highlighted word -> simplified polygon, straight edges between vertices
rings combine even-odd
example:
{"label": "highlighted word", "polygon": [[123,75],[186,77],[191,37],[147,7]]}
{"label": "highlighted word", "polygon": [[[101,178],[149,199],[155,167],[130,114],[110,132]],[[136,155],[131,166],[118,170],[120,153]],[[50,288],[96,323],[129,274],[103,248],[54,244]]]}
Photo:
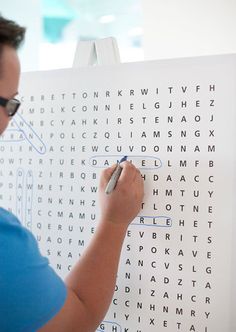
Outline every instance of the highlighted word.
{"label": "highlighted word", "polygon": [[[129,156],[128,155],[127,160],[133,163],[138,169],[143,170],[155,170],[161,167],[162,167],[162,163],[160,159],[156,157],[151,156],[139,155],[140,156],[134,155],[136,156]],[[116,163],[118,163],[123,156],[124,155],[95,155],[90,158],[89,161],[90,166],[97,168],[104,168],[109,167]]]}
{"label": "highlighted word", "polygon": [[122,332],[122,329],[120,325],[114,322],[108,321],[103,321],[99,326],[99,328],[95,331],[100,332]]}
{"label": "highlighted word", "polygon": [[172,227],[172,220],[170,217],[166,216],[138,216],[134,219],[137,220],[138,218],[138,222],[132,222],[131,225],[138,226],[157,227]]}

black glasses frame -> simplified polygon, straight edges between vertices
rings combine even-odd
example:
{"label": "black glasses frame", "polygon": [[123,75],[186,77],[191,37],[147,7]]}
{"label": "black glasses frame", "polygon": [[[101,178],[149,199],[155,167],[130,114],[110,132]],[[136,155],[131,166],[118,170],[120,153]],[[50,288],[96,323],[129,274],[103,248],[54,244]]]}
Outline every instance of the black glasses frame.
{"label": "black glasses frame", "polygon": [[16,113],[21,104],[22,103],[18,100],[14,98],[10,99],[5,99],[7,98],[0,97],[0,106],[3,106],[6,110],[9,117],[13,117]]}

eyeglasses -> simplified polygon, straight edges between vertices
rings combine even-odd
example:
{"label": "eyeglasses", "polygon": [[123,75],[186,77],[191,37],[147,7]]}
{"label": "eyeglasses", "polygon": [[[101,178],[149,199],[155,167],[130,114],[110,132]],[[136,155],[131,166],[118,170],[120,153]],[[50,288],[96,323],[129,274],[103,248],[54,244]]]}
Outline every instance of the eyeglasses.
{"label": "eyeglasses", "polygon": [[12,99],[6,99],[2,97],[0,97],[0,106],[6,107],[5,108],[9,117],[13,117],[17,111],[21,104],[20,101],[14,98]]}

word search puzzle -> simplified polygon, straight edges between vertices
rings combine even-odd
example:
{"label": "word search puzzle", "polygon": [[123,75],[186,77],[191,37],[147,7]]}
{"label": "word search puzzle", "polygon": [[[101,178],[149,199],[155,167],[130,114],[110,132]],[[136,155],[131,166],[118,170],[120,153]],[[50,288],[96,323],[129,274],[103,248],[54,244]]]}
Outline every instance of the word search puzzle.
{"label": "word search puzzle", "polygon": [[144,180],[145,194],[141,210],[128,229],[122,251],[114,294],[108,313],[96,331],[103,332],[231,332],[236,330],[235,307],[235,198],[235,178],[236,162],[235,157],[236,97],[236,55],[223,55],[181,59],[155,61],[29,73],[22,74],[20,86],[21,107],[0,139],[0,204],[17,215],[23,225],[35,234],[42,254],[46,256],[57,273],[64,278],[89,244],[99,221],[100,211],[98,199],[98,188],[101,171],[115,163],[125,156],[140,170]]}

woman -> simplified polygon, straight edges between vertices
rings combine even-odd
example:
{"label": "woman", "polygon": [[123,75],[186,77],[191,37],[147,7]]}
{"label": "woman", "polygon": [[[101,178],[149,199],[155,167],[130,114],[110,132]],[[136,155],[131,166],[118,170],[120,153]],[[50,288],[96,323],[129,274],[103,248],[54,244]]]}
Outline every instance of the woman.
{"label": "woman", "polygon": [[[143,181],[139,171],[130,163],[126,161],[120,164],[123,169],[115,190],[109,195],[105,194],[105,188],[115,168],[115,165],[102,173],[100,181],[99,194],[101,209],[101,219],[90,244],[85,252],[64,281],[59,278],[49,265],[48,259],[42,256],[39,251],[36,240],[30,232],[22,226],[20,222],[15,216],[4,209],[0,207],[0,326],[1,332],[22,332],[38,330],[42,332],[54,331],[59,332],[64,331],[68,332],[72,331],[81,332],[94,331],[105,315],[111,301],[115,285],[118,265],[121,249],[128,225],[135,217],[140,209],[143,196]],[[17,95],[20,72],[20,65],[17,53],[18,48],[24,39],[25,29],[15,23],[0,16],[0,135],[5,130],[10,120],[18,110],[20,103],[15,97]]]}

